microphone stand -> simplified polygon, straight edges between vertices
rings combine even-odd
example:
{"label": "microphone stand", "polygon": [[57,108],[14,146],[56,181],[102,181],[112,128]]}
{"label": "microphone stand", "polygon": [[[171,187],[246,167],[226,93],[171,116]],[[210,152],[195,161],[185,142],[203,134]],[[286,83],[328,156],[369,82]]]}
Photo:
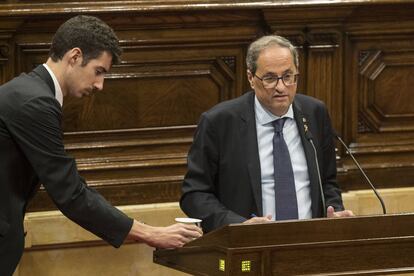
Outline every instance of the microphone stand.
{"label": "microphone stand", "polygon": [[348,154],[352,159],[355,164],[363,175],[365,179],[368,183],[373,191],[380,202],[382,207],[383,213],[384,214],[386,214],[386,208],[382,198],[379,194],[374,186],[362,168],[359,163],[353,155],[350,150],[347,146],[345,142],[335,133],[334,135],[340,142],[344,147],[346,150]]}
{"label": "microphone stand", "polygon": [[313,141],[312,135],[308,129],[308,128],[307,124],[304,124],[305,134],[305,135],[307,139],[310,143],[313,149],[314,153],[315,160],[318,178],[319,185],[321,197],[322,206],[323,210],[323,217],[327,217],[326,211],[327,212],[326,208],[325,197],[324,195],[322,183],[320,171],[316,148]]}

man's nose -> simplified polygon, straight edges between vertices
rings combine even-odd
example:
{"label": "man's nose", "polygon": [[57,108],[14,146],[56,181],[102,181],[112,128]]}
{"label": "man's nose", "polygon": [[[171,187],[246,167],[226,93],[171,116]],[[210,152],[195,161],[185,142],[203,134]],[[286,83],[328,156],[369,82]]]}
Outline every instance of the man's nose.
{"label": "man's nose", "polygon": [[275,85],[275,90],[279,92],[285,91],[284,90],[286,87],[283,81],[281,80],[283,79],[279,79],[279,82],[278,80],[276,87]]}
{"label": "man's nose", "polygon": [[94,83],[94,88],[97,90],[102,91],[103,89],[104,79],[103,77],[99,79]]}

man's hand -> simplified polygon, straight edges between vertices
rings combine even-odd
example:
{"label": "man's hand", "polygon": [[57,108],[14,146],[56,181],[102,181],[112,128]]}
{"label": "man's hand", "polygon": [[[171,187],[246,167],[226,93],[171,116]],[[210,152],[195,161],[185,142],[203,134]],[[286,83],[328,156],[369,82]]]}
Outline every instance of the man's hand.
{"label": "man's hand", "polygon": [[346,217],[350,217],[355,216],[351,210],[347,210],[335,212],[334,208],[331,206],[330,205],[327,209],[327,217],[330,218]]}
{"label": "man's hand", "polygon": [[268,215],[264,217],[253,217],[250,219],[243,222],[243,223],[248,224],[259,223],[270,222],[272,217],[272,215]]}
{"label": "man's hand", "polygon": [[194,225],[177,223],[166,227],[156,227],[144,224],[134,220],[133,225],[129,234],[128,237],[134,239],[134,240],[143,242],[150,246],[158,248],[174,248],[181,247],[185,244],[193,240],[202,236],[202,230],[198,227]]}

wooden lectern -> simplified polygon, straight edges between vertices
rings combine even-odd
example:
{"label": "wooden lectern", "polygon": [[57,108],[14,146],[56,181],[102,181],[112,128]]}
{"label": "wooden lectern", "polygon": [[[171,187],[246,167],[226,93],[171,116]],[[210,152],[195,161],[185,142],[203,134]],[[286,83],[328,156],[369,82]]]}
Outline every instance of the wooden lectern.
{"label": "wooden lectern", "polygon": [[332,219],[319,219],[275,222],[263,224],[232,224],[211,232],[179,249],[163,250],[154,250],[154,262],[175,269],[195,275],[282,275],[379,275],[414,272],[414,214],[399,214],[395,215],[367,216]]}

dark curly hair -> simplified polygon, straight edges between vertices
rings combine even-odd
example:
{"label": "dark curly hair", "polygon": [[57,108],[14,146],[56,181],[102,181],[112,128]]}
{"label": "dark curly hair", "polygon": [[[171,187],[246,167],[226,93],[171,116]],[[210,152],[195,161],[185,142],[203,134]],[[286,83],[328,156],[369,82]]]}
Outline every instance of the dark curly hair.
{"label": "dark curly hair", "polygon": [[116,64],[120,63],[120,56],[122,51],[119,45],[119,41],[113,30],[105,23],[101,20],[93,16],[79,15],[68,20],[61,25],[54,35],[49,53],[49,57],[56,62],[62,59],[66,52],[77,47],[81,49],[83,57],[82,66],[86,65],[91,60],[97,58],[105,51],[112,54],[112,64]]}

